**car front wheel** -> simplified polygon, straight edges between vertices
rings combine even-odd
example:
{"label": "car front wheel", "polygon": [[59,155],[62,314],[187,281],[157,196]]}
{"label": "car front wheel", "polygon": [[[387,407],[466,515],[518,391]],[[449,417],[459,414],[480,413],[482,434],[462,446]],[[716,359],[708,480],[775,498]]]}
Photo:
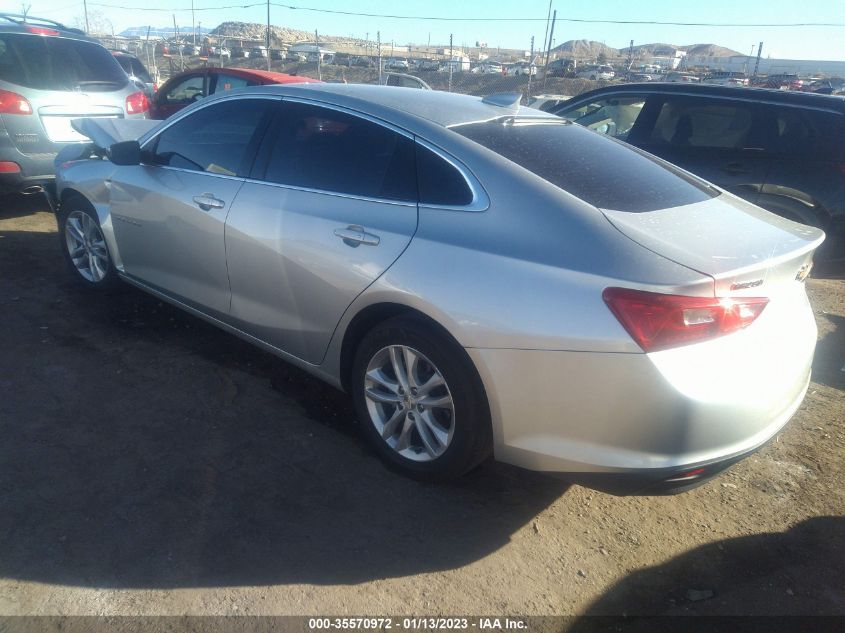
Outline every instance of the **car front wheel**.
{"label": "car front wheel", "polygon": [[399,316],[381,324],[368,333],[359,346],[353,366],[352,388],[357,414],[368,439],[385,462],[406,475],[425,480],[444,480],[456,477],[472,469],[492,453],[492,436],[488,404],[483,387],[473,364],[461,347],[421,320]]}
{"label": "car front wheel", "polygon": [[104,289],[113,287],[117,282],[117,275],[98,219],[94,211],[80,201],[74,198],[67,203],[67,208],[61,212],[59,219],[60,241],[65,259],[78,282],[89,288]]}

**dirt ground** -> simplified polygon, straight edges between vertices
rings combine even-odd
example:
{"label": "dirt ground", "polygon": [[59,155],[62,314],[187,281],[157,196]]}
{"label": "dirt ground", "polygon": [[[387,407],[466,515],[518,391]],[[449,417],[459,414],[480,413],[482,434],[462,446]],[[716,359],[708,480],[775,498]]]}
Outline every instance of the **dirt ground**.
{"label": "dirt ground", "polygon": [[389,473],[361,440],[348,398],[267,354],[131,288],[114,298],[79,292],[61,262],[54,218],[36,198],[0,200],[0,614],[453,614],[845,614],[845,280],[815,279],[807,282],[820,330],[813,382],[801,410],[776,441],[714,481],[677,497],[617,498],[491,462],[453,485],[423,485]]}

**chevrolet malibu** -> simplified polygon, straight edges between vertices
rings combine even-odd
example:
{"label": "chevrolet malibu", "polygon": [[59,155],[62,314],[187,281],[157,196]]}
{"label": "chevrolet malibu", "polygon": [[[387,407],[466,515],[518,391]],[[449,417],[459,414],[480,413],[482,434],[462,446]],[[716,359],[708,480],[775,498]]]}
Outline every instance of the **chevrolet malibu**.
{"label": "chevrolet malibu", "polygon": [[441,92],[362,85],[314,84],[258,87],[212,96],[159,123],[83,120],[73,124],[94,143],[69,149],[58,158],[58,216],[63,252],[73,276],[85,287],[105,290],[122,280],[266,349],[351,394],[365,435],[386,463],[407,475],[437,480],[459,476],[489,457],[612,492],[652,494],[683,489],[704,481],[763,445],[787,423],[806,393],[817,332],[803,283],[824,233],[768,213],[645,153],[552,115],[519,106],[519,95],[495,95],[483,99]]}

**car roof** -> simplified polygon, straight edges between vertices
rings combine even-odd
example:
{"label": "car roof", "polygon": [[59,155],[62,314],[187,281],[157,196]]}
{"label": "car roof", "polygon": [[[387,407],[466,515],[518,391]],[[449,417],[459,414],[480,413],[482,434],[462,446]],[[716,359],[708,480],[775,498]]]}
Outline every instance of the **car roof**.
{"label": "car roof", "polygon": [[753,87],[723,86],[708,84],[650,82],[648,83],[631,83],[600,88],[575,96],[572,101],[596,97],[607,94],[624,92],[649,93],[667,93],[682,94],[686,96],[713,96],[761,101],[787,105],[833,109],[845,112],[845,97],[797,91],[790,91]]}
{"label": "car roof", "polygon": [[290,84],[286,86],[271,85],[248,89],[248,92],[258,91],[290,96],[314,97],[317,92],[321,101],[365,111],[375,115],[382,115],[388,120],[409,115],[446,127],[467,123],[487,121],[507,116],[517,116],[522,118],[560,120],[554,116],[526,106],[511,108],[486,102],[479,97],[441,91],[376,85],[316,83],[306,86]]}
{"label": "car roof", "polygon": [[[99,43],[98,41],[87,36],[82,30],[72,27],[68,27],[61,23],[53,20],[28,15],[24,15],[0,12],[0,32],[25,33],[31,33],[33,29],[50,29],[59,33],[50,35],[71,39],[75,39],[90,42]],[[45,33],[33,33],[42,37]]]}
{"label": "car roof", "polygon": [[258,80],[264,83],[284,84],[293,83],[319,83],[319,80],[313,79],[308,77],[276,72],[253,69],[222,67],[201,67],[186,70],[178,74],[172,76],[168,81],[172,80],[193,74],[201,74],[205,73],[214,74],[224,74],[231,75],[248,79]]}

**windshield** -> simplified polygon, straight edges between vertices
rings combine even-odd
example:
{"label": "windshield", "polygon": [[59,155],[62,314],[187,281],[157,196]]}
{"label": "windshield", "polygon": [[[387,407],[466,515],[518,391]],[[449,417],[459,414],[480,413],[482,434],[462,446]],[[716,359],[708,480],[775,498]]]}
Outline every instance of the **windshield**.
{"label": "windshield", "polygon": [[0,36],[0,79],[17,85],[35,89],[67,91],[77,90],[94,91],[109,91],[123,88],[128,82],[128,78],[112,55],[99,44],[65,38],[3,32]]}
{"label": "windshield", "polygon": [[543,122],[520,120],[510,117],[492,121],[454,126],[452,130],[486,147],[553,184],[598,208],[632,212],[642,212],[700,202],[716,196],[719,192],[703,182],[666,166],[647,154],[577,125],[555,121]]}

